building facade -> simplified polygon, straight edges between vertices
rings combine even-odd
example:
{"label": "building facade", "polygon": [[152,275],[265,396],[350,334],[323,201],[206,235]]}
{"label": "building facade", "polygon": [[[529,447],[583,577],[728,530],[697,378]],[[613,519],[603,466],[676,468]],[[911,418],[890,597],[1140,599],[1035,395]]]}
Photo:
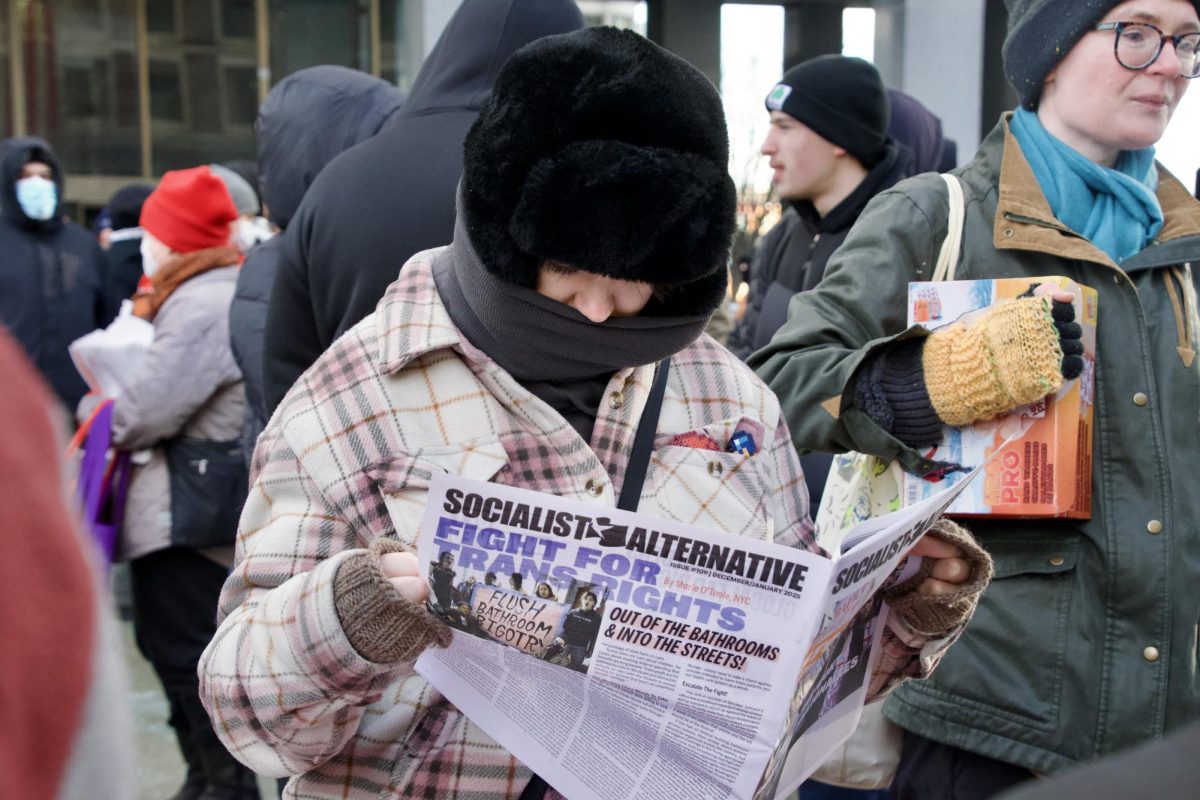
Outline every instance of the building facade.
{"label": "building facade", "polygon": [[[0,0],[0,135],[37,134],[53,142],[68,172],[67,197],[79,216],[102,205],[113,191],[132,180],[152,179],[166,170],[208,162],[254,158],[254,122],[258,106],[273,84],[294,71],[317,64],[338,64],[375,74],[406,89],[460,0]],[[875,60],[889,85],[911,92],[942,117],[947,131],[967,154],[1013,98],[999,71],[999,49],[1006,19],[1002,0],[739,0],[784,7],[784,67],[818,54],[842,51],[842,11],[849,6],[875,9]],[[613,24],[638,30],[692,62],[720,86],[721,0],[578,0],[588,24]]]}

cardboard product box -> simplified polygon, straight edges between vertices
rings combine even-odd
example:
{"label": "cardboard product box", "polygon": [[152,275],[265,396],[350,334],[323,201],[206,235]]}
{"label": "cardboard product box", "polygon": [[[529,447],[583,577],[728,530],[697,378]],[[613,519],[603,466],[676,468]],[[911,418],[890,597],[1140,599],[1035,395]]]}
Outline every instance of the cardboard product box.
{"label": "cardboard product box", "polygon": [[[974,467],[1001,448],[1001,452],[986,467],[982,475],[951,506],[948,513],[961,516],[1090,518],[1097,303],[1097,292],[1061,276],[1048,277],[909,283],[908,322],[933,330],[960,320],[967,324],[991,305],[1027,294],[1030,288],[1046,282],[1056,283],[1073,294],[1077,321],[1083,326],[1084,368],[1079,378],[1066,382],[1057,394],[997,418],[962,428],[944,427],[941,443],[927,454],[930,458]],[[940,481],[930,481],[905,472],[903,494],[905,504],[918,502],[962,478],[962,473],[952,473]],[[1002,445],[1009,434],[1028,428],[1008,445]]]}

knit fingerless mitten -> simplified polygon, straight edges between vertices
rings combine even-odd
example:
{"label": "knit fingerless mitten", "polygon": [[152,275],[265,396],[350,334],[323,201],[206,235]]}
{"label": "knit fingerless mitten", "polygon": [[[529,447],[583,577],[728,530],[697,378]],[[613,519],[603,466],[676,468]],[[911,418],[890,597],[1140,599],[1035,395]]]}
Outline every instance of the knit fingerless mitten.
{"label": "knit fingerless mitten", "polygon": [[[943,424],[968,424],[984,417],[976,417],[953,423],[942,415],[943,411],[959,419],[974,412],[962,410],[969,405],[960,399],[970,393],[970,381],[979,379],[981,371],[988,380],[986,386],[996,387],[991,374],[996,368],[994,359],[976,363],[973,370],[947,379],[944,374],[953,370],[948,365],[954,357],[967,357],[972,350],[988,349],[998,343],[988,336],[994,327],[1001,326],[1012,316],[1020,321],[1030,316],[1040,354],[1053,362],[1053,342],[1057,341],[1060,352],[1059,381],[1079,377],[1083,367],[1082,327],[1074,321],[1074,308],[1071,303],[1054,301],[1049,304],[1050,327],[1054,340],[1039,338],[1047,332],[1041,298],[1031,297],[993,310],[1007,309],[982,328],[983,319],[970,329],[958,324],[925,338],[911,338],[897,342],[872,354],[862,365],[854,386],[854,405],[865,413],[880,427],[910,447],[929,447],[939,442]],[[938,375],[944,384],[935,389],[926,383]],[[1054,385],[1053,369],[1045,369],[1047,386]],[[999,363],[1010,366],[1016,359],[1010,356],[999,359]],[[942,398],[941,409],[934,407],[933,395]],[[985,352],[976,354],[991,359]],[[1003,410],[1022,404],[1014,403]]]}
{"label": "knit fingerless mitten", "polygon": [[967,622],[973,614],[981,594],[993,577],[993,565],[991,557],[965,528],[944,517],[936,522],[928,534],[957,546],[962,552],[969,569],[968,579],[954,592],[937,595],[920,594],[916,589],[928,577],[934,563],[932,559],[925,558],[918,574],[885,591],[884,598],[892,609],[913,632],[934,638],[948,635]]}
{"label": "knit fingerless mitten", "polygon": [[970,326],[955,324],[934,332],[926,340],[923,353],[923,373],[931,403],[939,418],[948,425],[959,427],[990,418],[1056,392],[1065,380],[1062,368],[1064,355],[1052,310],[1051,300],[1043,297],[1030,297],[1009,302],[993,307]]}
{"label": "knit fingerless mitten", "polygon": [[400,543],[389,539],[377,539],[370,548],[347,558],[339,567],[333,581],[334,600],[338,618],[352,646],[362,657],[374,663],[383,664],[413,660],[430,645],[446,646],[451,642],[452,631],[424,607],[405,599],[384,575],[380,563],[380,558],[384,553],[407,552]]}

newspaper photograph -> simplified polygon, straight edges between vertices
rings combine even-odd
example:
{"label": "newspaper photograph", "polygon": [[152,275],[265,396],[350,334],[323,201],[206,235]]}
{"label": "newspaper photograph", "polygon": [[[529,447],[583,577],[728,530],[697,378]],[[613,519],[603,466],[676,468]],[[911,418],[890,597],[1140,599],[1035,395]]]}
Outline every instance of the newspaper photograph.
{"label": "newspaper photograph", "polygon": [[796,787],[853,728],[887,612],[873,595],[961,487],[890,516],[872,521],[866,534],[850,531],[842,554],[833,559],[802,550],[531,491],[438,473],[431,483],[417,554],[428,571],[431,610],[455,631],[450,647],[425,650],[415,665],[418,672],[494,739],[571,800],[656,796],[691,800],[782,797]]}

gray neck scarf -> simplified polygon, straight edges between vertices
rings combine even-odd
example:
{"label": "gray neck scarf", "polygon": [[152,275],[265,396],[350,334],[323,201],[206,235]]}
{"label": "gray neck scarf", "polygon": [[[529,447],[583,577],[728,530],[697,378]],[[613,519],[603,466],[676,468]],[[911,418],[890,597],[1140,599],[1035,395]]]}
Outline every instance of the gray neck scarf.
{"label": "gray neck scarf", "polygon": [[453,244],[447,257],[438,259],[432,267],[436,286],[450,317],[467,339],[513,376],[522,385],[564,416],[585,440],[589,441],[601,398],[612,374],[618,370],[657,362],[683,349],[701,335],[709,315],[677,317],[636,316],[610,319],[597,325],[569,306],[526,288],[504,282],[485,269],[469,241],[460,200]]}

